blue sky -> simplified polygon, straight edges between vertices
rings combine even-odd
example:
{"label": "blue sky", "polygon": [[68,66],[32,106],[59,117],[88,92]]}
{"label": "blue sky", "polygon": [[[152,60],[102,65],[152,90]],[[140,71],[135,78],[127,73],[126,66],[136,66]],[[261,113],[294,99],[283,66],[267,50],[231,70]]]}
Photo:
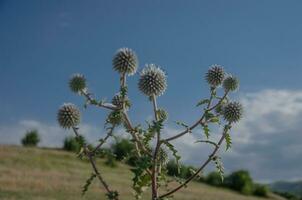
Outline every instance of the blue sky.
{"label": "blue sky", "polygon": [[[239,77],[241,81],[240,92],[233,97],[242,101],[246,104],[246,120],[238,125],[238,144],[226,159],[226,168],[230,171],[239,168],[248,168],[257,180],[293,179],[302,178],[298,171],[302,166],[301,156],[302,152],[301,143],[297,143],[297,139],[302,139],[297,118],[302,115],[301,103],[302,45],[301,1],[259,1],[225,0],[217,1],[180,1],[176,0],[154,1],[54,1],[10,1],[0,0],[0,89],[2,93],[0,100],[0,133],[3,137],[2,143],[17,143],[24,128],[41,127],[52,132],[56,130],[56,110],[64,102],[74,102],[81,107],[83,100],[69,91],[67,82],[71,74],[79,72],[86,76],[90,88],[99,97],[106,97],[110,100],[112,95],[118,91],[118,76],[112,69],[112,56],[119,47],[128,47],[134,49],[138,56],[141,70],[145,63],[154,63],[160,65],[168,73],[168,89],[165,95],[159,98],[159,104],[170,112],[170,121],[181,120],[191,123],[198,117],[200,111],[195,108],[196,102],[208,94],[204,76],[210,64],[221,64],[229,72]],[[129,79],[130,96],[134,104],[131,114],[135,122],[143,122],[145,118],[150,116],[152,110],[146,98],[140,94],[137,88],[138,75]],[[103,111],[88,109],[83,116],[83,123],[91,130],[102,127],[101,122],[105,115]],[[50,136],[45,131],[44,145],[58,145],[58,137],[61,141],[63,136]],[[256,161],[254,165],[245,165],[244,155],[239,156],[238,152],[244,152]],[[198,164],[194,155],[194,149],[186,154],[186,162]],[[289,144],[297,155],[290,159],[286,153]],[[256,134],[265,143],[264,147],[255,139],[256,144],[251,142]],[[280,166],[276,171],[271,170],[276,166]],[[170,129],[176,129],[171,122]],[[284,152],[284,160],[279,161]],[[283,120],[292,122],[287,124]]]}

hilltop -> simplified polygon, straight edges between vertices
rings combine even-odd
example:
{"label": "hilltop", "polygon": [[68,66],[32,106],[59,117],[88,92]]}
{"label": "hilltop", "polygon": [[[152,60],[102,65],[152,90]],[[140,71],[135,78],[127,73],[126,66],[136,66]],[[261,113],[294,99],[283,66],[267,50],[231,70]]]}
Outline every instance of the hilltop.
{"label": "hilltop", "polygon": [[289,182],[285,181],[278,181],[280,182],[276,182],[270,185],[270,188],[275,191],[282,192],[286,192],[302,197],[302,181]]}
{"label": "hilltop", "polygon": [[[81,196],[81,188],[91,173],[90,167],[89,163],[80,160],[76,158],[75,154],[60,150],[54,149],[28,148],[13,146],[0,146],[0,200],[86,200],[105,199],[103,191],[100,189],[97,181],[94,182],[92,186],[84,197]],[[192,182],[188,188],[184,189],[175,196],[176,200],[248,200],[285,200],[277,195],[270,194],[270,198],[261,198],[249,196],[244,196],[238,193],[226,189],[213,187],[204,184]],[[112,187],[120,192],[121,200],[133,200],[131,185],[131,181],[132,173],[129,171],[130,167],[121,163],[114,169],[104,165],[104,160],[100,159],[97,163],[100,167],[101,171],[106,179]],[[147,196],[142,199],[149,199]]]}

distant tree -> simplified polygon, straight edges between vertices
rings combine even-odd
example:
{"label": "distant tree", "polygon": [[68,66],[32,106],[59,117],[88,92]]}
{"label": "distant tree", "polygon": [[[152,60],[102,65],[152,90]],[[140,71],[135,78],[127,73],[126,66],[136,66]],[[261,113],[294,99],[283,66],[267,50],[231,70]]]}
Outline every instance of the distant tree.
{"label": "distant tree", "polygon": [[40,138],[37,130],[29,130],[31,131],[27,131],[25,135],[22,139],[21,142],[23,146],[38,146],[36,145],[40,142]]}
{"label": "distant tree", "polygon": [[115,154],[115,158],[118,160],[122,160],[126,158],[127,157],[129,157],[134,149],[134,146],[132,142],[127,139],[123,139],[118,139],[116,143],[112,145],[112,149],[114,154]]}
{"label": "distant tree", "polygon": [[223,182],[222,183],[221,175],[217,172],[212,172],[208,174],[205,180],[206,183],[210,185],[217,186],[222,186]]}
{"label": "distant tree", "polygon": [[110,167],[113,168],[117,166],[116,159],[115,155],[111,152],[107,152],[105,164]]}
{"label": "distant tree", "polygon": [[225,181],[226,186],[234,190],[238,191],[243,194],[249,195],[253,193],[253,181],[248,171],[244,170],[240,170],[234,172],[227,177]]}
{"label": "distant tree", "polygon": [[80,150],[81,146],[75,137],[66,137],[64,140],[63,149],[67,151],[72,151],[76,152]]}
{"label": "distant tree", "polygon": [[176,164],[175,160],[170,160],[167,165],[167,174],[171,176],[175,176],[178,177],[180,172],[179,173],[179,169],[177,163]]}
{"label": "distant tree", "polygon": [[254,184],[254,189],[253,194],[256,196],[267,197],[268,195],[269,190],[267,186],[265,185],[258,184]]}

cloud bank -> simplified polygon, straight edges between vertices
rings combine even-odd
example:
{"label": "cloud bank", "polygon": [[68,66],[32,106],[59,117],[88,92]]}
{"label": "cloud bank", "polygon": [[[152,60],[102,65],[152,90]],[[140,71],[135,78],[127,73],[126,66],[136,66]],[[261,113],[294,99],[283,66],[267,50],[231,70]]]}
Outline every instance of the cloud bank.
{"label": "cloud bank", "polygon": [[[245,110],[243,119],[233,129],[231,133],[233,141],[232,149],[228,152],[221,151],[226,171],[228,172],[240,169],[248,169],[256,180],[265,182],[279,180],[289,180],[302,179],[301,169],[302,165],[302,91],[274,90],[264,90],[264,91],[242,95],[240,98]],[[184,161],[192,164],[197,165],[208,156],[208,149],[204,145],[194,143],[198,137],[198,132],[174,142],[179,148],[179,150],[183,151]],[[166,134],[173,135],[178,131],[172,130]]]}
{"label": "cloud bank", "polygon": [[[240,169],[248,169],[256,180],[261,181],[272,181],[284,179],[289,180],[302,179],[301,169],[302,165],[302,91],[276,90],[265,90],[260,92],[241,95],[240,100],[244,104],[245,111],[243,120],[235,126],[232,132],[233,146],[231,150],[225,153],[223,148],[221,152],[226,171],[229,172]],[[38,129],[42,139],[40,146],[60,147],[64,138],[68,135],[72,135],[71,131],[65,131],[56,125],[44,123],[34,120],[22,120],[17,125],[11,126],[0,126],[1,143],[10,144],[19,144],[25,130],[34,129]],[[196,140],[201,137],[201,131],[197,131],[173,142],[183,157],[183,162],[198,166],[209,154],[211,147],[204,144],[195,144]],[[96,141],[104,132],[101,127],[85,124],[81,126],[81,133],[90,141]],[[174,135],[181,130],[168,127],[165,131],[163,137]],[[217,138],[220,134],[212,134],[213,138]],[[208,167],[208,170],[213,170],[213,167]],[[120,135],[122,131],[118,131]]]}

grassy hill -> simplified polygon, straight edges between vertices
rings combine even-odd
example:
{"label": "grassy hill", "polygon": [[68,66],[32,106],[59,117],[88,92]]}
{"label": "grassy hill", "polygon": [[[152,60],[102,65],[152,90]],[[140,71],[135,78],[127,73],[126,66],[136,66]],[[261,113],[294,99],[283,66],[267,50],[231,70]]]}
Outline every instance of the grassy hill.
{"label": "grassy hill", "polygon": [[[59,150],[50,149],[28,148],[9,146],[0,146],[0,200],[79,200],[88,200],[105,199],[103,190],[99,188],[99,184],[96,180],[90,189],[84,197],[81,196],[81,188],[85,181],[91,173],[90,167],[89,163],[78,160],[74,154]],[[175,196],[177,200],[249,200],[263,200],[266,198],[249,197],[241,195],[235,192],[224,189],[212,187],[202,184],[192,182],[188,188],[184,189]],[[102,173],[111,186],[119,191],[121,200],[128,200],[133,199],[131,187],[131,172],[129,172],[129,166],[119,163],[117,168],[110,168],[104,165],[104,161],[100,159],[97,163],[100,167]],[[267,200],[282,200],[284,199],[272,194]],[[151,199],[147,196],[142,199]]]}
{"label": "grassy hill", "polygon": [[281,181],[280,182],[276,182],[270,185],[270,188],[275,191],[282,192],[286,192],[302,197],[302,181],[289,182]]}

